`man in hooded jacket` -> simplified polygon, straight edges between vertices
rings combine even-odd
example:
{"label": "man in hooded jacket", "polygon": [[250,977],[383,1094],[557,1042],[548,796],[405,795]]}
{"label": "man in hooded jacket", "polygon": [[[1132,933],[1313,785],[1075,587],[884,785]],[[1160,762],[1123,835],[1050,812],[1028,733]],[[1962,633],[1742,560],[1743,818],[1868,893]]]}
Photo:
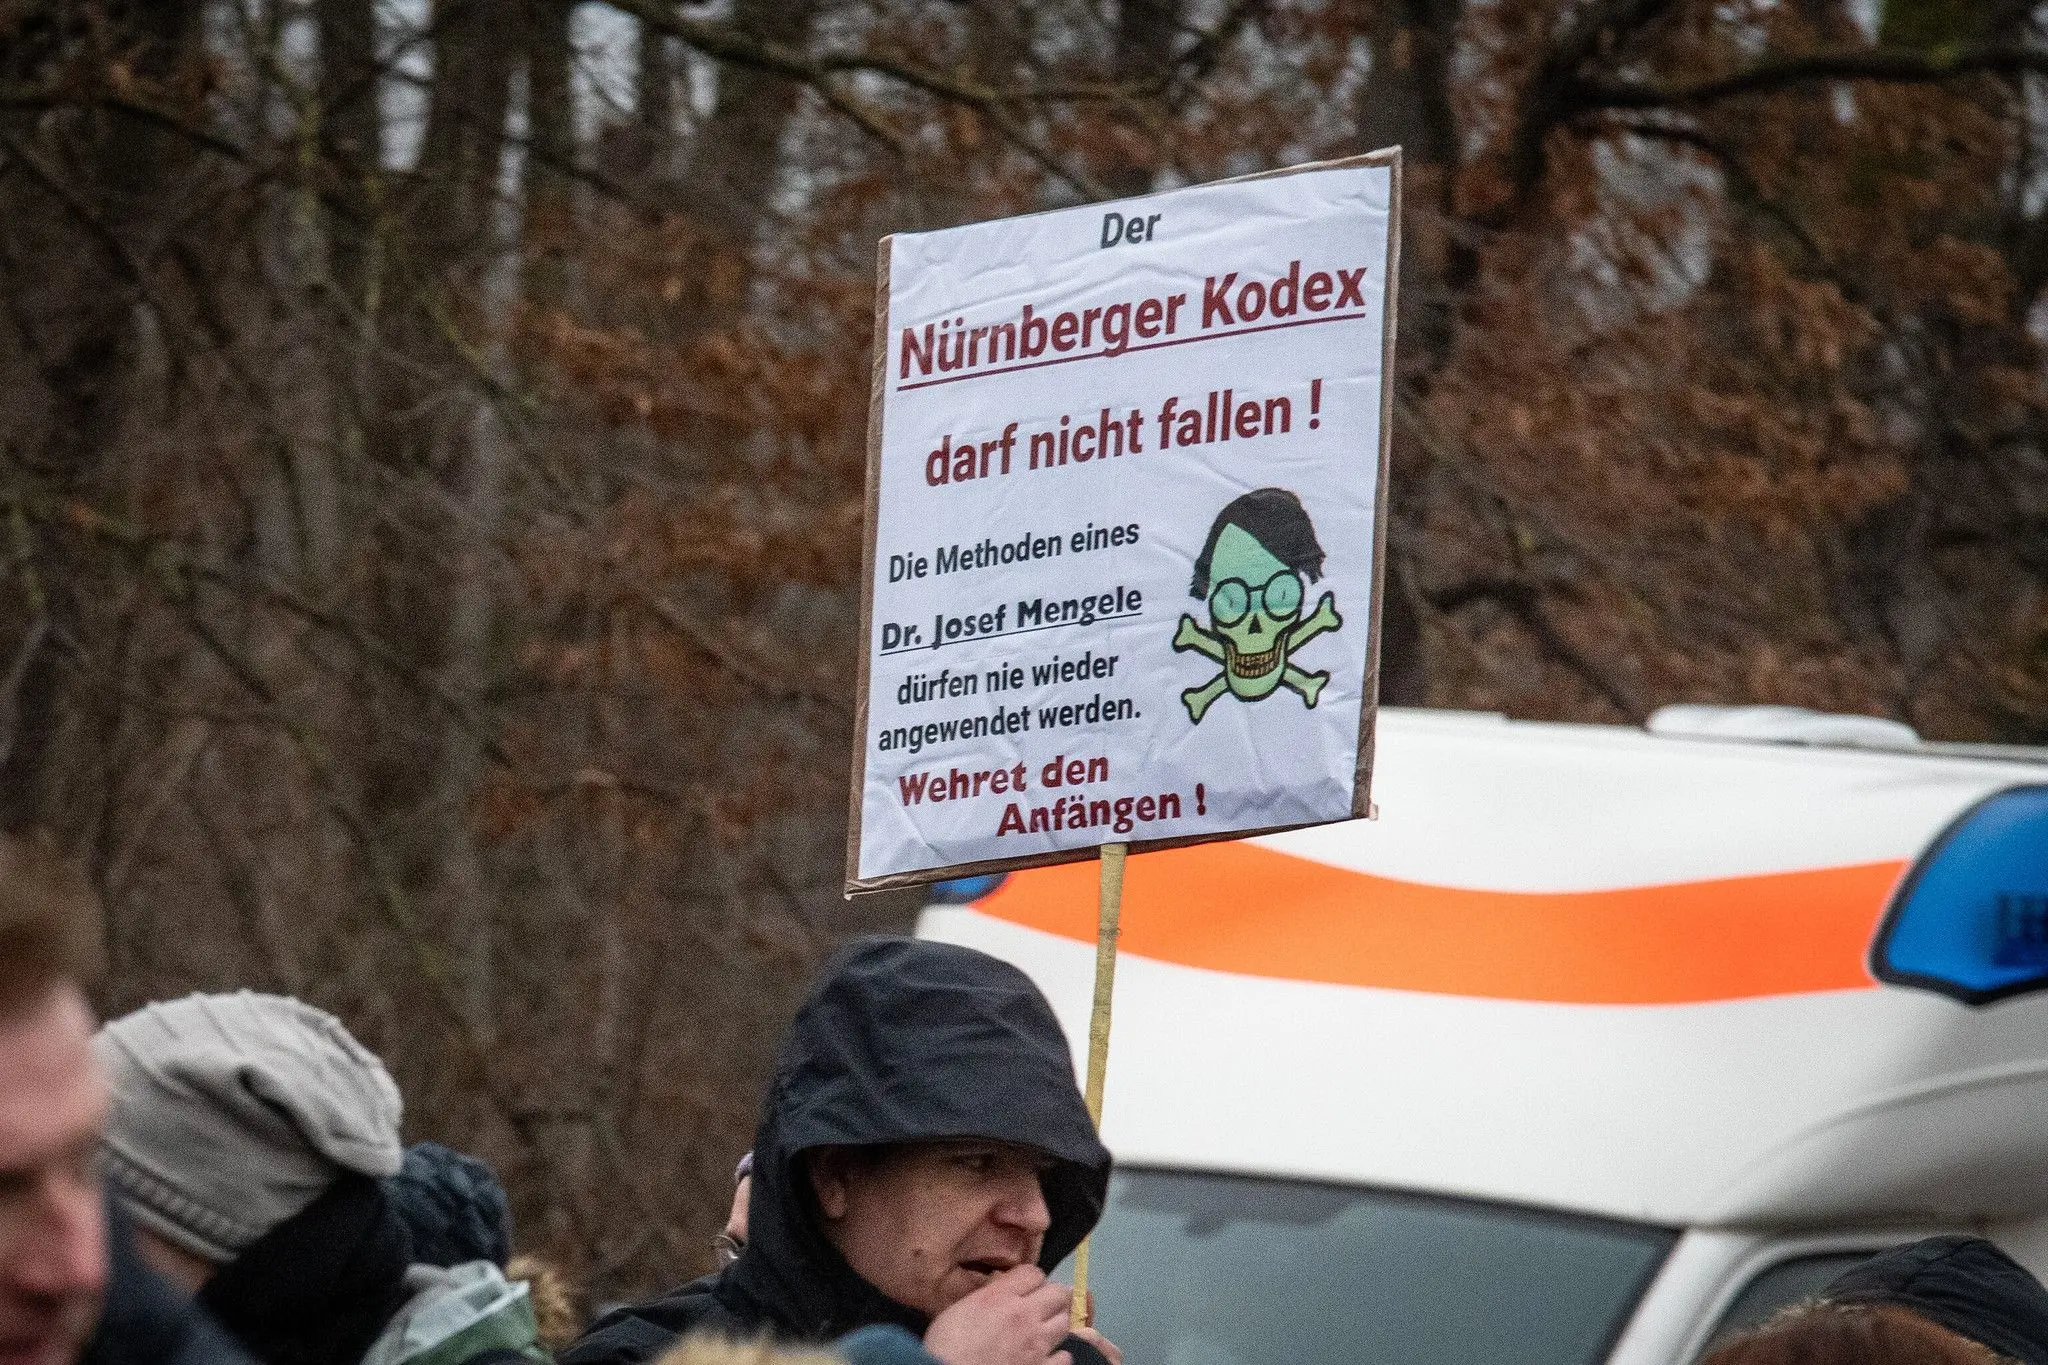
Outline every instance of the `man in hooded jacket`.
{"label": "man in hooded jacket", "polygon": [[964,947],[902,939],[866,939],[836,956],[796,1016],[764,1104],[754,1148],[746,1249],[731,1266],[655,1300],[609,1313],[561,1357],[563,1365],[644,1365],[688,1331],[822,1343],[868,1325],[894,1326],[915,1334],[947,1365],[981,1365],[1116,1353],[1098,1334],[1064,1335],[1069,1291],[1044,1279],[1091,1231],[1103,1208],[1111,1163],[1075,1083],[1068,1045],[1047,1002],[1021,971]]}

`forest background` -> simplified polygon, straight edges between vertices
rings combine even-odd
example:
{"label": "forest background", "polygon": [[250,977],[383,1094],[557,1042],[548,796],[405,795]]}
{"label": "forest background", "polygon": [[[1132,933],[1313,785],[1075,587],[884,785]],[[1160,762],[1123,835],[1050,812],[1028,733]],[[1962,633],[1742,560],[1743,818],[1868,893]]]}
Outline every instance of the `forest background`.
{"label": "forest background", "polygon": [[840,899],[875,241],[882,235],[1162,188],[1400,143],[1408,156],[1385,700],[1625,723],[1671,701],[1780,702],[1901,717],[1933,737],[2048,742],[2048,441],[2041,346],[2048,271],[2048,7],[1998,0],[891,0],[0,0],[0,825],[49,828],[89,861],[108,909],[107,1012],[198,987],[286,990],[336,1011],[394,1065],[411,1129],[489,1156],[512,1190],[522,1243],[552,1253],[602,1299],[675,1283],[705,1267],[781,1026],[810,970],[849,932],[909,924],[911,898]]}

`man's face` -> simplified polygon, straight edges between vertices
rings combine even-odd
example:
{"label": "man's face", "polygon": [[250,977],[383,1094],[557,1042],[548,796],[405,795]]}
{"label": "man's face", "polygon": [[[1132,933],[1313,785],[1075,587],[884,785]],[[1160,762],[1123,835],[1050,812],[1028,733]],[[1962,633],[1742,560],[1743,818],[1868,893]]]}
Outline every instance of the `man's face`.
{"label": "man's face", "polygon": [[70,1365],[94,1327],[107,1276],[107,1247],[95,1156],[108,1115],[109,1096],[91,1051],[92,1018],[80,994],[69,985],[52,989],[43,1001],[0,1020],[0,1365]]}
{"label": "man's face", "polygon": [[879,1150],[823,1149],[812,1154],[811,1174],[828,1235],[854,1271],[874,1287],[901,1304],[934,1317],[1005,1270],[1037,1261],[1051,1219],[1039,1178],[1050,1162],[1041,1153],[1002,1143],[970,1140],[904,1144]]}

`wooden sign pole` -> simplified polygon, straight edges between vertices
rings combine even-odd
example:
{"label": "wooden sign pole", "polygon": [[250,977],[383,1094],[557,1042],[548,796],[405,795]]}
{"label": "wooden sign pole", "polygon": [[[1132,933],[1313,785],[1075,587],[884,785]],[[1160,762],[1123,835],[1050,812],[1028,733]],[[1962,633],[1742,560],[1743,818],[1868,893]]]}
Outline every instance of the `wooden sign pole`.
{"label": "wooden sign pole", "polygon": [[[1128,845],[1114,842],[1100,848],[1098,935],[1085,1093],[1088,1110],[1099,1131],[1101,1124],[1125,862]],[[1090,1316],[1088,1288],[1090,1242],[1084,1239],[1076,1254],[1070,1325],[1077,1327],[1088,1324]]]}

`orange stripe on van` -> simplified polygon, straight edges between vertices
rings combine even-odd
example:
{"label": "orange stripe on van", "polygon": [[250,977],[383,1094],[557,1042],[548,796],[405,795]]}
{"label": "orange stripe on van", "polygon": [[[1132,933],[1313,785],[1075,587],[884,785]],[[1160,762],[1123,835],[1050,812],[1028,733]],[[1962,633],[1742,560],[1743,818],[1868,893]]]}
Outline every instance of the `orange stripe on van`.
{"label": "orange stripe on van", "polygon": [[[1221,842],[1133,857],[1127,865],[1121,941],[1123,951],[1164,962],[1254,976],[1497,999],[1589,1004],[1675,1004],[1874,987],[1864,958],[1903,861],[1591,892],[1513,893],[1431,886],[1348,871],[1243,842]],[[1095,939],[1097,864],[1083,862],[1017,873],[976,907],[990,916],[1084,942]]]}

